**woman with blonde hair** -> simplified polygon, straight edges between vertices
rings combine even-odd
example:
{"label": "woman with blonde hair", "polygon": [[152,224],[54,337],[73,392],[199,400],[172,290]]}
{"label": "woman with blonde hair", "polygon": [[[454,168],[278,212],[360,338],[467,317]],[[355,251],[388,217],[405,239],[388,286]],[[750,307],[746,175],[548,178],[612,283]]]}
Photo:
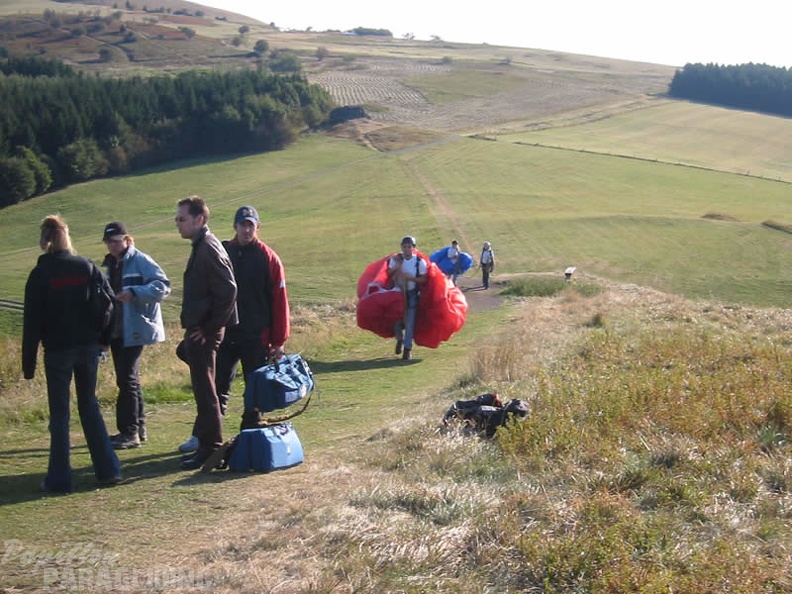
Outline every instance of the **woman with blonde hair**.
{"label": "woman with blonde hair", "polygon": [[103,274],[92,262],[75,254],[66,222],[59,215],[49,215],[41,223],[40,247],[45,253],[40,256],[27,281],[25,293],[22,365],[25,379],[32,379],[35,374],[39,343],[43,345],[50,419],[49,426],[51,440],[48,471],[40,487],[47,492],[69,493],[74,489],[70,459],[70,383],[74,377],[79,415],[99,485],[113,485],[121,480],[119,461],[114,451],[96,396],[97,373],[101,344],[107,345],[109,331],[98,327],[90,296],[92,283],[100,283],[111,296],[112,290]]}
{"label": "woman with blonde hair", "polygon": [[110,345],[116,376],[116,384],[119,390],[116,405],[116,422],[119,433],[110,438],[115,449],[138,448],[147,438],[143,392],[139,375],[140,363],[144,346],[165,341],[165,331],[160,302],[171,293],[171,283],[160,266],[147,254],[137,249],[123,222],[116,221],[107,224],[104,229],[103,240],[109,250],[103,262],[108,280],[116,295],[118,310],[110,336]]}

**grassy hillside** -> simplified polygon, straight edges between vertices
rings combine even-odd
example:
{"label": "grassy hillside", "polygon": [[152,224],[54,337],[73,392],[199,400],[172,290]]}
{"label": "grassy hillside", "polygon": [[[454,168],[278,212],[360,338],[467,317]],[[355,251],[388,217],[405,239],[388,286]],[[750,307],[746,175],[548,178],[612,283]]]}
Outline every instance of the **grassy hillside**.
{"label": "grassy hillside", "polygon": [[499,140],[524,143],[533,143],[687,165],[768,178],[792,183],[792,121],[784,118],[684,102],[663,100],[623,113],[611,113],[600,117],[590,116],[586,119],[559,121],[545,128],[498,136]]}
{"label": "grassy hillside", "polygon": [[[126,482],[113,489],[96,489],[76,410],[72,415],[72,456],[78,491],[67,497],[44,497],[36,489],[46,469],[48,434],[44,375],[20,380],[19,313],[0,309],[0,524],[4,546],[0,587],[13,591],[71,590],[306,594],[310,593],[679,592],[756,594],[792,591],[789,518],[792,489],[789,446],[792,423],[791,197],[786,120],[657,99],[670,75],[668,68],[531,49],[373,40],[320,33],[271,32],[270,43],[300,51],[310,77],[330,90],[339,103],[365,104],[372,118],[304,137],[289,150],[211,161],[187,162],[114,179],[93,181],[0,210],[0,299],[21,301],[25,280],[38,255],[38,225],[43,216],[57,211],[67,219],[80,254],[101,258],[104,223],[123,219],[140,248],[154,256],[172,279],[175,293],[165,301],[168,339],[144,351],[142,369],[150,439],[141,449],[120,452]],[[307,412],[294,420],[306,452],[305,464],[273,474],[179,472],[176,448],[190,433],[195,411],[186,368],[175,356],[182,273],[190,249],[173,225],[176,200],[194,192],[205,196],[212,210],[210,225],[220,237],[230,236],[233,212],[242,204],[255,204],[262,217],[262,236],[284,259],[294,310],[289,351],[304,353],[314,372],[318,389]],[[407,366],[393,356],[393,344],[355,327],[355,281],[369,262],[393,251],[406,233],[414,234],[426,254],[456,238],[476,257],[482,241],[492,241],[498,260],[492,291],[480,291],[474,271],[460,279],[470,306],[465,327],[437,350],[418,348]],[[460,427],[442,428],[439,420],[452,402],[491,391],[530,402],[528,418],[484,441]],[[101,365],[98,391],[109,427],[113,429],[115,390],[112,365]],[[236,383],[224,435],[238,431],[243,385]],[[228,41],[239,26],[231,18],[205,33],[198,40]],[[571,284],[560,280],[567,265],[579,267]],[[320,44],[331,51],[324,61],[313,55]]]}
{"label": "grassy hillside", "polygon": [[245,202],[255,205],[263,215],[263,235],[286,261],[293,298],[304,303],[353,299],[356,280],[367,263],[392,251],[404,233],[417,234],[421,248],[429,254],[455,237],[475,256],[483,240],[492,241],[503,273],[557,272],[572,264],[587,273],[642,284],[688,296],[713,298],[736,303],[785,306],[790,292],[789,276],[783,273],[790,263],[789,234],[761,225],[768,220],[786,223],[792,219],[788,185],[778,182],[661,163],[516,144],[460,138],[390,154],[378,154],[348,141],[313,135],[286,151],[209,163],[186,164],[179,168],[83,184],[0,211],[1,298],[21,301],[26,276],[38,256],[37,224],[46,213],[60,212],[71,224],[77,249],[87,257],[101,258],[100,227],[114,218],[127,221],[141,249],[154,255],[173,279],[177,296],[189,246],[177,236],[172,220],[176,200],[193,192],[206,196],[213,211],[211,226],[222,236],[230,235],[234,209]]}

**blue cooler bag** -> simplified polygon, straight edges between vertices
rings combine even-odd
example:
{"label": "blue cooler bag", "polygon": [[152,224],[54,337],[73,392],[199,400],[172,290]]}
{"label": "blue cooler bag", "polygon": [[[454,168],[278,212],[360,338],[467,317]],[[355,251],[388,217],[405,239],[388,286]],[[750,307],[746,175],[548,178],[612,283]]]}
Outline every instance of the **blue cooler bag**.
{"label": "blue cooler bag", "polygon": [[313,376],[307,364],[299,354],[287,355],[273,363],[261,367],[252,372],[246,381],[244,396],[244,407],[246,411],[268,412],[286,407],[303,398],[313,390],[314,386]]}
{"label": "blue cooler bag", "polygon": [[242,472],[255,471],[264,472],[291,467],[304,462],[304,454],[302,445],[292,424],[287,422],[282,424],[252,429],[244,429],[236,438],[231,455],[228,461],[228,468],[233,471]]}

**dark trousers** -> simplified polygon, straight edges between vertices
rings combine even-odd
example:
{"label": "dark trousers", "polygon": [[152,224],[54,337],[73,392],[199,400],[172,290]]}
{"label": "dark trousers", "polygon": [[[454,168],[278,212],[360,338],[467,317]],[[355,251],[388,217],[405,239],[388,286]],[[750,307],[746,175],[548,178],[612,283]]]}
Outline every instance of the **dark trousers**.
{"label": "dark trousers", "polygon": [[491,269],[489,265],[486,264],[482,266],[482,284],[486,290],[489,286],[489,280]]}
{"label": "dark trousers", "polygon": [[[218,395],[223,409],[227,406],[232,385],[236,377],[238,367],[241,362],[244,379],[246,383],[249,374],[268,363],[269,359],[269,348],[261,344],[262,340],[252,341],[234,341],[227,338],[220,345],[217,358],[216,381]],[[254,411],[244,410],[242,426],[254,426],[260,415]]]}
{"label": "dark trousers", "polygon": [[122,339],[112,339],[110,346],[115,370],[118,393],[116,405],[116,421],[118,431],[122,434],[130,436],[137,435],[145,423],[144,401],[139,376],[140,360],[144,346],[136,346],[124,347]]}
{"label": "dark trousers", "polygon": [[216,375],[216,386],[219,397],[227,402],[240,362],[242,367],[243,376],[246,380],[249,374],[268,363],[268,347],[262,345],[261,341],[251,342],[243,342],[231,341],[226,339],[221,344],[218,351]]}
{"label": "dark trousers", "polygon": [[99,355],[99,344],[93,343],[70,349],[45,352],[44,358],[50,418],[49,427],[51,438],[49,465],[45,484],[50,490],[67,492],[73,489],[72,470],[70,464],[70,437],[69,433],[70,415],[70,383],[74,377],[79,416],[94,468],[95,477],[101,481],[120,476],[120,463],[111,443],[96,395],[97,374]]}
{"label": "dark trousers", "polygon": [[191,382],[197,409],[197,413],[192,433],[199,439],[199,451],[203,453],[211,452],[221,446],[223,442],[222,433],[222,423],[218,395],[215,382],[215,371],[217,352],[224,335],[224,329],[220,329],[213,335],[206,336],[204,344],[194,341],[185,333],[184,344],[190,370]]}

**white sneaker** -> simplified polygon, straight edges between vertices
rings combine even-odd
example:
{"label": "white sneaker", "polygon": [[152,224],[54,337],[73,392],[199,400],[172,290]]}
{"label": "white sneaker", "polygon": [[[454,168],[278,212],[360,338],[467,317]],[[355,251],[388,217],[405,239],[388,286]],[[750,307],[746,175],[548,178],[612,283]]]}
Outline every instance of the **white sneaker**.
{"label": "white sneaker", "polygon": [[185,442],[178,447],[178,450],[182,453],[186,453],[193,452],[198,450],[200,444],[198,438],[193,435]]}

